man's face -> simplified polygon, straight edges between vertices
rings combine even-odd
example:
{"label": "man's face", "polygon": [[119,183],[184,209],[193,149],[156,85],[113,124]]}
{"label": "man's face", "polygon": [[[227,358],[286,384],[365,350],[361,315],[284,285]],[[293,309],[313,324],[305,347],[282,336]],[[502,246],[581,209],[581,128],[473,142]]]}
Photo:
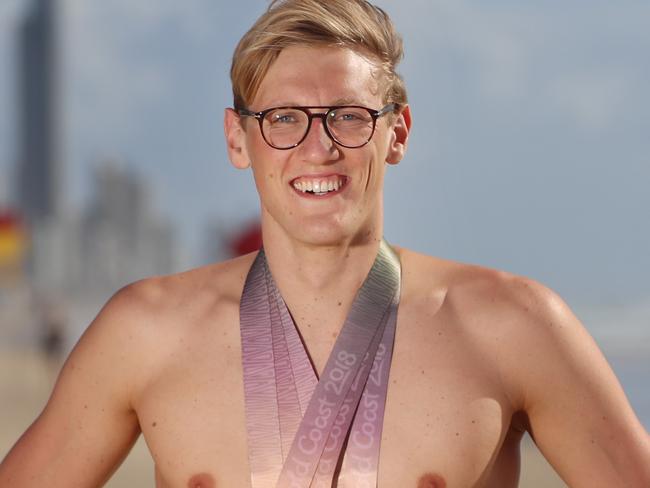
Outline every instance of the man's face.
{"label": "man's face", "polygon": [[[325,132],[322,119],[314,118],[308,134],[301,144],[289,150],[280,150],[270,147],[263,139],[257,120],[251,117],[240,117],[241,130],[235,120],[228,123],[228,117],[237,117],[231,113],[226,116],[226,128],[231,159],[238,166],[251,165],[261,202],[263,227],[267,235],[280,233],[305,243],[329,245],[352,239],[382,237],[382,194],[385,162],[397,163],[402,157],[408,131],[404,117],[385,116],[378,119],[373,137],[368,144],[359,148],[345,148],[332,141]],[[348,49],[324,47],[291,47],[283,50],[266,75],[255,98],[247,109],[257,112],[273,107],[304,106],[360,105],[375,110],[382,109],[384,88],[380,70],[368,59]],[[240,153],[233,154],[233,145],[239,144]],[[315,108],[314,113],[327,111]]]}

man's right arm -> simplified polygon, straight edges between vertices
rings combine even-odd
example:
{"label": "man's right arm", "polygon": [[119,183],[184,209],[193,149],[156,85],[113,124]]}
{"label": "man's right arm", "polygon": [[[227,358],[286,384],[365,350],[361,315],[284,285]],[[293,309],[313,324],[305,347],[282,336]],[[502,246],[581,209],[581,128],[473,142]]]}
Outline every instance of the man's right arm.
{"label": "man's right arm", "polygon": [[144,351],[139,347],[142,343],[142,327],[133,326],[143,320],[138,290],[141,285],[136,284],[121,290],[110,300],[84,334],[66,361],[49,401],[41,414],[18,441],[0,465],[0,488],[63,487],[100,487],[119,465],[131,448],[140,433],[137,417],[132,405],[134,395],[140,380],[138,359]]}

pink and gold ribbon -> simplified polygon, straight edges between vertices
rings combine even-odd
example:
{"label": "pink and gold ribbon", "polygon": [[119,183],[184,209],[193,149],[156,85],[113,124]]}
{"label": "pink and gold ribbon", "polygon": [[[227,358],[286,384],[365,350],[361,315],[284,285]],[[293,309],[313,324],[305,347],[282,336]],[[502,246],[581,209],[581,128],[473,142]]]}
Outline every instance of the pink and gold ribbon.
{"label": "pink and gold ribbon", "polygon": [[339,488],[376,488],[382,426],[400,291],[400,261],[386,242],[382,240],[376,260],[356,297],[319,380],[316,375],[292,318],[276,286],[267,264],[264,251],[260,251],[248,274],[240,306],[241,338],[249,457],[252,488],[331,488],[334,481]]}

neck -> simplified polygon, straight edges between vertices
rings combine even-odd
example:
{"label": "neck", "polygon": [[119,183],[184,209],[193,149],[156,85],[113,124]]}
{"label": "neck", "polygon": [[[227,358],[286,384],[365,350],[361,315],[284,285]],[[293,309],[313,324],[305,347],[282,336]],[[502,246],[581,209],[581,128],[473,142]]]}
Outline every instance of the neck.
{"label": "neck", "polygon": [[322,371],[335,341],[347,316],[359,289],[365,280],[376,258],[381,241],[382,224],[378,216],[375,225],[362,226],[364,230],[348,238],[326,243],[305,242],[292,237],[271,219],[262,219],[262,231],[267,262],[279,291],[291,314],[317,372]]}
{"label": "neck", "polygon": [[348,308],[365,279],[376,258],[382,236],[381,226],[353,237],[325,245],[302,242],[289,237],[283,232],[277,232],[263,227],[264,247],[270,269],[283,297],[291,309],[293,304],[296,308],[302,304],[318,302],[324,307],[333,306]]}

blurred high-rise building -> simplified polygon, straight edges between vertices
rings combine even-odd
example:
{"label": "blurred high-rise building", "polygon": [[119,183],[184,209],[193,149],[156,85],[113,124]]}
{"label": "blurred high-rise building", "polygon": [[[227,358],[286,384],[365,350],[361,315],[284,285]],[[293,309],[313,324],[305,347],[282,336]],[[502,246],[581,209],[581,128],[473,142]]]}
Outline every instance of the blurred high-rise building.
{"label": "blurred high-rise building", "polygon": [[[4,211],[4,221],[2,233],[3,261],[1,268],[4,300],[0,300],[0,342],[7,347],[26,341],[30,343],[38,342],[43,328],[45,307],[41,299],[57,301],[56,293],[62,293],[66,274],[66,232],[61,222],[62,171],[59,97],[59,60],[56,17],[58,6],[58,0],[31,0],[17,32],[17,50],[16,54],[18,134],[17,156],[14,180],[9,187],[10,198],[13,208]],[[25,267],[27,271],[26,281],[22,279]]]}
{"label": "blurred high-rise building", "polygon": [[176,271],[177,262],[173,228],[167,219],[157,213],[146,178],[115,164],[103,164],[95,175],[90,201],[82,210],[65,201],[65,157],[62,150],[62,107],[60,73],[62,52],[58,36],[61,2],[57,0],[24,0],[28,5],[17,32],[17,114],[18,140],[15,178],[9,187],[12,208],[0,210],[0,285],[11,284],[0,292],[0,343],[9,347],[13,344],[31,344],[47,348],[55,335],[65,343],[67,337],[75,338],[113,291],[131,281],[148,276]]}
{"label": "blurred high-rise building", "polygon": [[80,267],[83,288],[109,292],[130,282],[147,276],[176,272],[177,259],[172,225],[157,212],[146,179],[119,164],[108,162],[97,168],[94,177],[93,198],[86,210],[81,227],[81,246],[78,267]]}
{"label": "blurred high-rise building", "polygon": [[44,220],[55,218],[61,210],[62,184],[62,162],[59,144],[61,139],[59,133],[61,122],[59,107],[59,58],[57,36],[57,0],[34,0],[19,32],[19,66],[18,73],[20,128],[20,139],[18,153],[17,183],[15,187],[15,199],[22,214],[30,226]]}
{"label": "blurred high-rise building", "polygon": [[63,212],[63,159],[61,149],[61,134],[60,65],[61,56],[58,33],[58,17],[60,5],[58,0],[31,0],[17,32],[18,38],[17,64],[18,136],[16,179],[13,189],[13,198],[17,212],[25,224],[28,246],[25,255],[25,264],[30,287],[48,295],[54,290],[60,292],[66,284],[68,275],[67,265],[70,246],[70,217]]}

